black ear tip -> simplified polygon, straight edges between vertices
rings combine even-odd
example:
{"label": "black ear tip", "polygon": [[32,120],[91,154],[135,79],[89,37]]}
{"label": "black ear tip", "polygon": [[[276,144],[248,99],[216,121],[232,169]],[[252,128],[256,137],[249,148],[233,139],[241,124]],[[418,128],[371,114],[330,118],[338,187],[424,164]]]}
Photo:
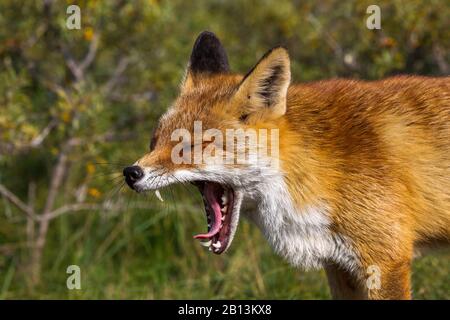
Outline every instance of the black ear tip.
{"label": "black ear tip", "polygon": [[212,32],[208,31],[204,31],[196,38],[191,55],[191,70],[194,72],[203,72],[216,73],[229,71],[229,66],[226,52],[217,36]]}
{"label": "black ear tip", "polygon": [[198,35],[197,40],[197,41],[204,38],[215,39],[219,40],[218,39],[218,38],[213,32],[206,30],[202,32]]}
{"label": "black ear tip", "polygon": [[220,41],[218,37],[212,32],[208,31],[202,31],[204,32],[200,33],[196,40],[194,44],[194,50],[197,48],[218,47],[222,46]]}

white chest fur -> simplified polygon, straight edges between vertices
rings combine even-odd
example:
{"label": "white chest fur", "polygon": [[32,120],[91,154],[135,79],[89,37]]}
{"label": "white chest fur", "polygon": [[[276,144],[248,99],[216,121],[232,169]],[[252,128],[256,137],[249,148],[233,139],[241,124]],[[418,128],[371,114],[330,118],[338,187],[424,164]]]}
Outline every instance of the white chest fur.
{"label": "white chest fur", "polygon": [[325,203],[318,206],[307,206],[301,209],[296,209],[281,175],[270,179],[270,183],[258,183],[258,199],[256,199],[256,208],[248,213],[250,217],[260,228],[275,251],[286,259],[292,264],[306,269],[319,268],[327,261],[332,261],[351,271],[358,263],[357,256],[353,250],[349,241],[342,236],[331,231],[329,213]]}

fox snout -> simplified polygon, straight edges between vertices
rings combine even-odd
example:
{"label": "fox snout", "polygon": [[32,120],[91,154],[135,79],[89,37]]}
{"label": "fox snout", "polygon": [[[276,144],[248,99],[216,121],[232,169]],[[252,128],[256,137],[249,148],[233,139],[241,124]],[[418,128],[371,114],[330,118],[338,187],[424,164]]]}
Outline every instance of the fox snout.
{"label": "fox snout", "polygon": [[134,165],[133,166],[129,166],[124,168],[123,170],[123,174],[126,182],[131,189],[134,189],[134,184],[138,181],[144,176],[144,172],[140,166]]}

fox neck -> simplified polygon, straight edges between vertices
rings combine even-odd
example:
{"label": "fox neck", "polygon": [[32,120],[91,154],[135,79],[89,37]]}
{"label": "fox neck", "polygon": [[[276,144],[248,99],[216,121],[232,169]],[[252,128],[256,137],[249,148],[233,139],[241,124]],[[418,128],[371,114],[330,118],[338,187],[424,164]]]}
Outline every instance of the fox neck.
{"label": "fox neck", "polygon": [[344,237],[331,231],[330,227],[332,223],[329,217],[329,211],[326,203],[311,205],[305,205],[301,208],[295,205],[282,174],[272,174],[268,180],[256,186],[258,196],[247,202],[253,203],[253,206],[243,208],[244,213],[257,224],[275,251],[286,259],[292,264],[307,269],[314,269],[322,267],[324,263],[332,261],[341,265],[348,270],[353,270],[357,263],[357,258],[348,240]]}
{"label": "fox neck", "polygon": [[257,224],[275,251],[286,259],[292,264],[307,269],[313,269],[322,267],[324,263],[333,262],[350,271],[358,265],[358,259],[349,240],[344,236],[336,233],[331,230],[333,222],[331,218],[331,209],[325,201],[321,200],[321,186],[312,186],[311,181],[317,181],[313,175],[314,171],[308,172],[309,168],[302,165],[299,161],[299,145],[298,136],[289,130],[285,123],[280,123],[279,128],[285,128],[279,131],[283,139],[280,143],[280,166],[278,170],[264,168],[258,176],[265,177],[255,184],[250,195],[252,199],[244,202],[251,205],[243,208],[243,212]]}

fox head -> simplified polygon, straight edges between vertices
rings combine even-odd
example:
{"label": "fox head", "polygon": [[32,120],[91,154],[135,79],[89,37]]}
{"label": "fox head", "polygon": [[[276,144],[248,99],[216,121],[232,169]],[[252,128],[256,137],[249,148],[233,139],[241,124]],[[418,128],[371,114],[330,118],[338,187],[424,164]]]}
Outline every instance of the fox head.
{"label": "fox head", "polygon": [[267,52],[245,76],[231,72],[225,50],[217,37],[212,32],[203,32],[198,37],[194,45],[178,97],[159,120],[150,143],[150,150],[130,167],[125,168],[123,172],[128,185],[137,192],[156,190],[175,183],[192,183],[198,187],[203,196],[208,225],[208,232],[194,237],[199,239],[215,253],[219,254],[225,251],[230,245],[237,227],[241,208],[246,212],[255,207],[270,182],[272,176],[277,174],[277,167],[272,165],[278,161],[277,146],[278,140],[277,131],[282,122],[286,109],[286,98],[290,80],[290,61],[287,51],[281,47],[276,47]]}

